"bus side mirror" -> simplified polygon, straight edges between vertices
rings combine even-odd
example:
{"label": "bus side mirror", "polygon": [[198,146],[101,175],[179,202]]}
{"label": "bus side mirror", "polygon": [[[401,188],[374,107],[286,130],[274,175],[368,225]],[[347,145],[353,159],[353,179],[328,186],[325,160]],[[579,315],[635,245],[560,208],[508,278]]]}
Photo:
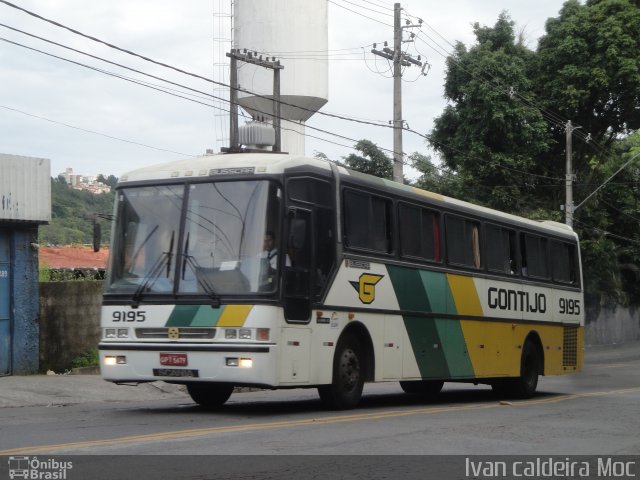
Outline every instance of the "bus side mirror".
{"label": "bus side mirror", "polygon": [[101,245],[101,225],[94,220],[93,227],[93,251],[97,253],[100,249]]}

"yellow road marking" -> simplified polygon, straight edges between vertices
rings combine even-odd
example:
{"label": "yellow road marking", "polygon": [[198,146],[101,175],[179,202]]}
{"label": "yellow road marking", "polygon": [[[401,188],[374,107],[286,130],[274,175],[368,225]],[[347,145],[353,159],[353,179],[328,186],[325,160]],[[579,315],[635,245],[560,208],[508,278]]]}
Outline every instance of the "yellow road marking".
{"label": "yellow road marking", "polygon": [[[150,442],[184,439],[219,434],[295,427],[313,425],[327,425],[341,423],[375,420],[406,416],[493,409],[502,407],[499,402],[486,404],[473,404],[457,406],[439,407],[430,407],[402,410],[398,410],[304,419],[291,421],[269,422],[254,424],[201,428],[122,437],[89,441],[27,447],[4,450],[0,450],[0,456],[19,455],[49,454],[56,451],[96,447],[104,447],[135,443]],[[640,392],[640,387],[627,388],[615,390],[563,395],[551,398],[519,401],[514,402],[509,406],[516,407],[522,407],[557,403],[577,399]]]}

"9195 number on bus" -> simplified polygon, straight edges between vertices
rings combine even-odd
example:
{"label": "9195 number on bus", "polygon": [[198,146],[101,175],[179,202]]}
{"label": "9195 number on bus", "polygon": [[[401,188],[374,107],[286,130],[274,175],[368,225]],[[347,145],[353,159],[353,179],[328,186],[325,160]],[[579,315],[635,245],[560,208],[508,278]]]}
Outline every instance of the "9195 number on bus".
{"label": "9195 number on bus", "polygon": [[146,311],[114,311],[112,314],[112,318],[113,322],[144,322],[146,319]]}
{"label": "9195 number on bus", "polygon": [[581,312],[580,300],[569,299],[563,298],[559,298],[559,313],[562,314],[575,315],[579,315]]}

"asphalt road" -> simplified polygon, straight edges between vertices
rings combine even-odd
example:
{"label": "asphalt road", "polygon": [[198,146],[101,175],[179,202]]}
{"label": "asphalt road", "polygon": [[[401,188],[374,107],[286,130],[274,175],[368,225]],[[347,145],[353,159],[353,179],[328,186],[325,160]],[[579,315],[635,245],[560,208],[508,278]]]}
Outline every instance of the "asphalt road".
{"label": "asphalt road", "polygon": [[[150,399],[153,392],[131,399],[126,387],[107,384],[110,394],[103,399],[93,397],[83,402],[48,402],[42,405],[0,408],[0,456],[31,455],[152,455],[169,454],[192,455],[479,455],[640,455],[640,343],[618,347],[598,348],[588,351],[586,370],[576,375],[541,378],[538,395],[531,400],[505,402],[495,398],[488,387],[448,384],[435,400],[426,401],[403,393],[397,383],[366,385],[360,409],[341,412],[326,411],[322,408],[315,390],[290,390],[235,393],[224,407],[215,412],[203,410],[181,392],[174,392],[162,399]],[[119,391],[126,400],[118,401]]]}

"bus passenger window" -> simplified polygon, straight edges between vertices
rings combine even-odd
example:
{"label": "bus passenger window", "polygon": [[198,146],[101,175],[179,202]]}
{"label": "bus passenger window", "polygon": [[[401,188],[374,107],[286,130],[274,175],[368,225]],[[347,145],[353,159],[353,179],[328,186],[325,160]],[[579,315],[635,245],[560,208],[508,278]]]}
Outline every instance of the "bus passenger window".
{"label": "bus passenger window", "polygon": [[516,253],[515,244],[515,231],[488,224],[486,227],[486,255],[487,267],[489,271],[513,275],[517,273],[517,267],[515,257]]}
{"label": "bus passenger window", "polygon": [[549,279],[548,257],[547,248],[547,239],[542,237],[523,233],[521,237],[522,271],[523,275],[534,278]]}
{"label": "bus passenger window", "polygon": [[463,266],[478,269],[482,266],[481,257],[479,227],[479,223],[472,220],[454,216],[448,215],[445,218],[445,229],[447,252],[447,260],[449,264]]}
{"label": "bus passenger window", "polygon": [[344,209],[345,213],[344,226],[345,243],[347,247],[365,249],[383,253],[391,253],[391,237],[390,232],[391,210],[391,203],[388,199],[363,193],[346,190],[344,194]]}
{"label": "bus passenger window", "polygon": [[577,283],[576,272],[577,258],[575,245],[556,241],[551,241],[552,261],[552,270],[553,280],[562,283],[573,284]]}
{"label": "bus passenger window", "polygon": [[404,204],[400,204],[399,211],[400,247],[403,256],[420,258],[435,261],[440,261],[439,218],[437,213],[418,207]]}

